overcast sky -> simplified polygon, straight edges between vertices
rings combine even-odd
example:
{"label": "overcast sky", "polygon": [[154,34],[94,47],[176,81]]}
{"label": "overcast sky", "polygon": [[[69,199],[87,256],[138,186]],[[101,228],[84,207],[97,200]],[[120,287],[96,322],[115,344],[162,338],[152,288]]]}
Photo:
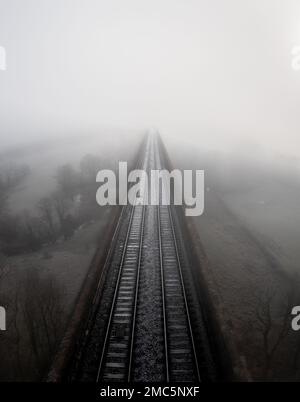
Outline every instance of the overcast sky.
{"label": "overcast sky", "polygon": [[254,142],[273,150],[300,155],[300,73],[291,69],[291,49],[300,43],[300,0],[54,0],[0,0],[0,45],[7,49],[7,72],[0,71],[0,146],[21,142],[40,136],[55,136],[59,133],[80,132],[84,133],[102,127],[145,128],[155,126],[165,135],[185,137],[198,144],[238,146]]}

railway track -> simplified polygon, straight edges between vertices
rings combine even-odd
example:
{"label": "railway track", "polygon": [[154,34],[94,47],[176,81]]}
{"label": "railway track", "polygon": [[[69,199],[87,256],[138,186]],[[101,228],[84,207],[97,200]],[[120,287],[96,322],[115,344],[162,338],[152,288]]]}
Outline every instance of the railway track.
{"label": "railway track", "polygon": [[[185,283],[178,242],[176,233],[178,229],[174,223],[172,206],[162,204],[161,194],[158,205],[141,205],[137,199],[134,205],[123,210],[114,248],[109,258],[104,290],[91,316],[85,339],[76,367],[75,380],[94,380],[98,382],[136,382],[140,381],[165,382],[201,382],[201,376],[186,287],[192,285]],[[157,136],[149,136],[145,148],[145,155],[141,167],[146,171],[163,168]],[[146,182],[143,189],[146,191]]]}
{"label": "railway track", "polygon": [[[166,353],[167,381],[201,381],[198,362],[186,293],[175,230],[172,214],[171,205],[161,205],[161,201],[158,207],[158,226],[159,234],[162,286],[164,297],[163,309],[164,311]],[[158,145],[155,154],[157,159],[156,168],[161,170],[163,167],[160,161]]]}

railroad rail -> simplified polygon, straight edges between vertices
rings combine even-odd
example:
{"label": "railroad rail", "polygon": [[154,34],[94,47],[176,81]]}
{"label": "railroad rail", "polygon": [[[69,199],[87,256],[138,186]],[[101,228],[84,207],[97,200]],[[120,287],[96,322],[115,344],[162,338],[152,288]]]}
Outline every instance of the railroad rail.
{"label": "railroad rail", "polygon": [[[200,368],[188,297],[192,283],[186,283],[177,234],[179,229],[174,222],[174,212],[171,205],[163,205],[161,193],[157,205],[143,205],[139,202],[144,194],[140,194],[140,198],[136,200],[133,206],[124,207],[122,212],[105,267],[105,277],[101,279],[81,345],[72,369],[71,379],[101,382],[134,382],[138,381],[167,382],[198,382],[202,380],[201,371],[205,365],[203,361]],[[146,142],[144,154],[141,158],[140,167],[145,171],[165,169],[160,150],[158,135],[149,135]],[[143,186],[146,195],[146,182]],[[162,181],[162,189],[166,185]]]}

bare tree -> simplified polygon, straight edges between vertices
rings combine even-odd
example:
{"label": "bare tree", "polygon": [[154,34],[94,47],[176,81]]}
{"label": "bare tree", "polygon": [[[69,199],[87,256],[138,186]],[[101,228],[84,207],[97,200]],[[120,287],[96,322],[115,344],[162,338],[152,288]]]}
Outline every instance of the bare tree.
{"label": "bare tree", "polygon": [[262,336],[263,342],[264,363],[263,372],[264,377],[268,378],[270,375],[271,366],[278,352],[281,345],[287,336],[290,328],[290,314],[293,303],[293,297],[294,295],[292,291],[288,291],[285,297],[281,299],[282,294],[279,301],[275,290],[269,290],[264,295],[259,297],[259,304],[256,311],[256,315],[258,320],[259,326],[258,328]]}
{"label": "bare tree", "polygon": [[55,224],[53,210],[53,206],[52,199],[48,197],[45,197],[40,200],[38,204],[38,208],[40,212],[40,216],[47,229],[49,239],[54,242],[56,233]]}
{"label": "bare tree", "polygon": [[61,337],[64,330],[64,312],[62,300],[62,289],[53,276],[48,276],[41,278],[37,270],[33,268],[28,271],[23,285],[24,291],[23,312],[25,325],[32,354],[37,370],[36,375],[44,374],[50,364]]}
{"label": "bare tree", "polygon": [[29,213],[25,211],[23,214],[22,221],[22,230],[21,228],[22,233],[21,236],[24,243],[25,248],[31,251],[35,251],[39,249],[41,247],[43,238],[43,234],[41,228],[40,221],[38,218],[32,217]]}
{"label": "bare tree", "polygon": [[59,222],[61,226],[62,226],[67,214],[70,207],[69,204],[70,204],[64,196],[63,192],[58,191],[52,195],[52,197],[53,207],[57,216]]}
{"label": "bare tree", "polygon": [[28,366],[26,367],[27,360],[22,353],[22,332],[20,322],[20,310],[21,306],[20,295],[17,288],[14,293],[11,297],[9,302],[10,316],[11,318],[8,324],[8,330],[10,335],[9,339],[10,347],[13,351],[13,356],[12,363],[13,367],[14,377],[17,378],[23,379],[27,369],[28,372]]}
{"label": "bare tree", "polygon": [[10,254],[16,250],[16,244],[18,239],[19,219],[17,216],[12,216],[7,209],[7,204],[9,197],[11,193],[23,180],[29,173],[29,167],[24,165],[25,166],[17,166],[12,164],[1,168],[0,177],[0,251]]}
{"label": "bare tree", "polygon": [[[12,321],[11,323],[13,317],[10,313],[6,318],[6,327],[7,331],[2,335],[0,345],[0,357],[1,355],[0,364],[0,379],[7,379],[7,372],[9,360],[9,353],[8,353],[10,341],[12,337],[7,335],[11,335]],[[4,255],[0,254],[0,305],[6,308],[10,307],[10,299],[7,292],[5,290],[6,281],[9,274],[10,268],[7,262],[7,258]]]}

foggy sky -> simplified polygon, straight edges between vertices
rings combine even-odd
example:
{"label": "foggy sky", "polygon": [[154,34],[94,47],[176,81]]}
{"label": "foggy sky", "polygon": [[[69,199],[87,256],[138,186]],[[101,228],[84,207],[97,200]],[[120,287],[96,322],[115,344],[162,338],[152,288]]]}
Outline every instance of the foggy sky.
{"label": "foggy sky", "polygon": [[166,136],[182,137],[198,146],[237,147],[254,142],[265,148],[293,155],[300,155],[300,73],[291,69],[291,48],[300,44],[300,2],[296,0],[55,0],[0,0],[0,45],[7,49],[7,72],[0,72],[0,147],[23,142],[33,138],[62,135],[73,132],[85,134],[100,127],[141,128],[156,127]]}

